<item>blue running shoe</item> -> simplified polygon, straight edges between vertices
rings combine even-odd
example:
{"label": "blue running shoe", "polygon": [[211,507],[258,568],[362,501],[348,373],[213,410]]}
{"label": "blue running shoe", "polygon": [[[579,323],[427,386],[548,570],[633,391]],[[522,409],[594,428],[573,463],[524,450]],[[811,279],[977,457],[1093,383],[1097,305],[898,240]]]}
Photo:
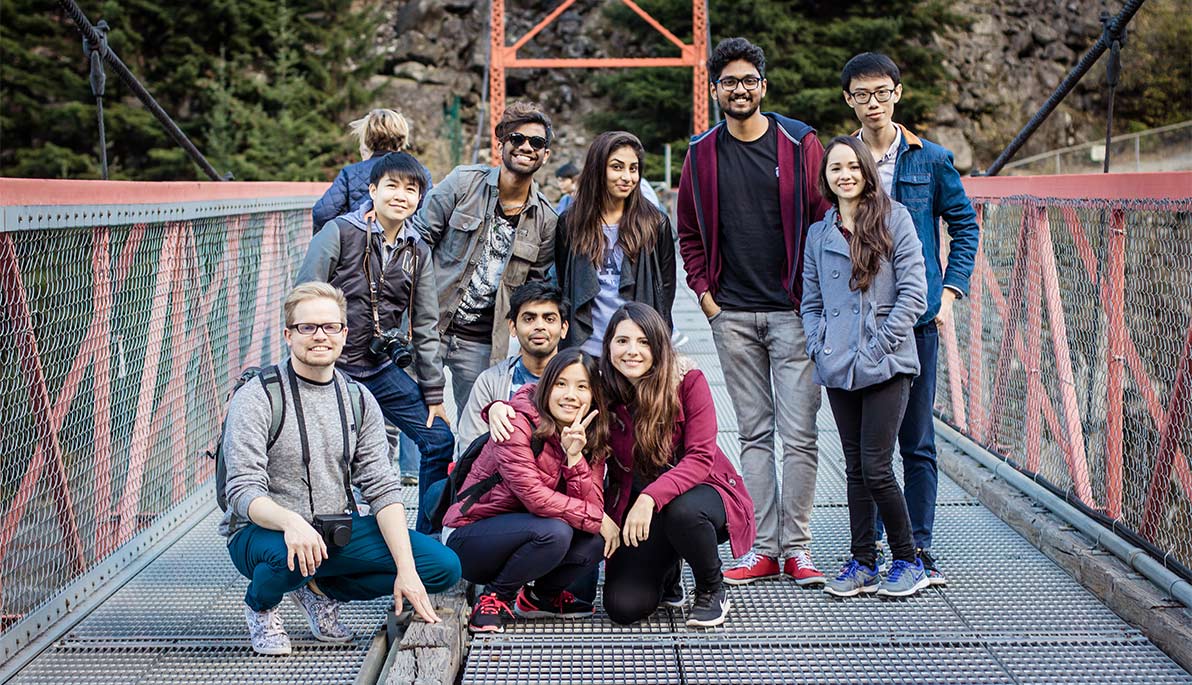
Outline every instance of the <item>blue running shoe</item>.
{"label": "blue running shoe", "polygon": [[865,593],[872,593],[878,590],[882,578],[875,569],[867,567],[855,559],[851,559],[833,580],[827,582],[824,588],[825,593],[838,597],[850,597]]}
{"label": "blue running shoe", "polygon": [[902,560],[896,560],[891,564],[890,571],[877,590],[878,596],[895,597],[908,597],[929,586],[930,582],[925,569],[921,560],[917,560],[913,563]]}

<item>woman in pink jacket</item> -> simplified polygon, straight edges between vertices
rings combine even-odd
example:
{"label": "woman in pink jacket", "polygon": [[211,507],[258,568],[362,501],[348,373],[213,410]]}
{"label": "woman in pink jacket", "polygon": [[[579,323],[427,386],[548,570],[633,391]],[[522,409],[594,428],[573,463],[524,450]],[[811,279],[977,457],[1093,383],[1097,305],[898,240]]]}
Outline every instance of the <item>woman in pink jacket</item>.
{"label": "woman in pink jacket", "polygon": [[607,454],[608,421],[595,360],[577,349],[559,353],[546,367],[539,383],[523,387],[509,402],[514,412],[511,437],[499,443],[490,440],[473,465],[460,492],[495,475],[497,483],[465,510],[459,501],[444,516],[444,525],[454,529],[446,543],[460,557],[464,579],[487,586],[474,607],[469,626],[473,632],[500,632],[512,618],[511,603],[521,616],[574,618],[592,615],[592,604],[579,601],[564,588],[601,559],[602,551],[617,540],[618,530],[603,510],[604,461]]}
{"label": "woman in pink jacket", "polygon": [[709,627],[723,624],[730,606],[722,576],[718,545],[728,540],[736,557],[749,551],[756,535],[752,501],[739,474],[716,444],[717,424],[711,391],[703,374],[674,351],[667,326],[653,309],[638,303],[627,303],[613,314],[604,339],[601,369],[614,413],[610,425],[612,458],[604,505],[614,521],[622,526],[622,546],[607,561],[603,601],[605,610],[615,623],[633,623],[653,613],[661,602],[678,607],[684,603],[679,578],[682,559],[691,566],[695,582],[695,599],[688,614],[688,626]]}

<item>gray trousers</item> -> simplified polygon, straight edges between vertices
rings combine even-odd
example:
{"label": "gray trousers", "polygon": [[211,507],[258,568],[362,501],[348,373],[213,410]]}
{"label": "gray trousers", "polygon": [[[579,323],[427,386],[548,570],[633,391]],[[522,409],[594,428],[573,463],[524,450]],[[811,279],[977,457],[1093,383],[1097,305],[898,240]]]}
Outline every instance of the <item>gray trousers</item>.
{"label": "gray trousers", "polygon": [[452,379],[451,383],[456,413],[456,424],[465,407],[473,385],[480,374],[489,367],[489,359],[492,349],[492,344],[465,340],[453,335],[443,335],[440,353],[444,366],[451,371]]}
{"label": "gray trousers", "polygon": [[[742,474],[754,504],[757,533],[754,549],[759,554],[778,558],[797,549],[808,549],[811,540],[810,525],[818,460],[816,418],[821,402],[821,389],[813,380],[813,363],[807,356],[801,319],[794,311],[768,312],[722,311],[709,321],[739,428]],[[781,499],[775,461],[775,432],[783,444]]]}

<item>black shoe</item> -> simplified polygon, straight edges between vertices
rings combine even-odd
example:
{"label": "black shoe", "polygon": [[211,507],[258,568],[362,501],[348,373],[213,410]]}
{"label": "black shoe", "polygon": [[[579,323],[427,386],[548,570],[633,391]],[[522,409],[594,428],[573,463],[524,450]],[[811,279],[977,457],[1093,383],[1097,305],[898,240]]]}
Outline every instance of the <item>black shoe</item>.
{"label": "black shoe", "polygon": [[561,618],[565,619],[580,618],[589,618],[593,615],[595,610],[593,604],[575,597],[571,592],[565,590],[553,598],[544,598],[539,596],[532,587],[526,586],[520,590],[515,602],[514,610],[517,615],[526,618]]}
{"label": "black shoe", "polygon": [[728,614],[731,604],[727,596],[727,590],[722,583],[716,590],[704,592],[697,589],[693,605],[688,615],[687,625],[693,627],[714,627],[723,624]]}
{"label": "black shoe", "polygon": [[495,593],[487,593],[479,596],[476,604],[473,609],[469,623],[469,630],[474,633],[487,632],[503,632],[506,624],[513,622],[514,617],[507,603],[499,599]]}
{"label": "black shoe", "polygon": [[917,556],[923,563],[930,586],[947,586],[947,579],[938,568],[937,563],[930,551],[919,547],[916,551]]}
{"label": "black shoe", "polygon": [[682,584],[679,580],[675,580],[663,593],[660,600],[662,606],[679,609],[683,608],[686,604],[686,595]]}

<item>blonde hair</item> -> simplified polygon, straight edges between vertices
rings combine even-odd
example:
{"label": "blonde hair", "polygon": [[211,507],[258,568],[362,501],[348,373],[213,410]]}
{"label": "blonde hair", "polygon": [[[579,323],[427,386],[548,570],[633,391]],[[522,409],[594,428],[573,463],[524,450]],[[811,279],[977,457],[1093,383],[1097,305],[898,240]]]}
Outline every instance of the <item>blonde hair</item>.
{"label": "blonde hair", "polygon": [[357,138],[360,144],[371,151],[399,152],[405,148],[409,137],[409,127],[405,118],[396,111],[389,109],[374,109],[363,117],[349,123],[349,132]]}
{"label": "blonde hair", "polygon": [[294,325],[294,309],[303,302],[315,299],[326,299],[333,300],[337,305],[340,311],[341,321],[346,322],[347,314],[346,299],[342,290],[326,282],[310,281],[297,286],[289,293],[284,302],[283,308],[286,327]]}

